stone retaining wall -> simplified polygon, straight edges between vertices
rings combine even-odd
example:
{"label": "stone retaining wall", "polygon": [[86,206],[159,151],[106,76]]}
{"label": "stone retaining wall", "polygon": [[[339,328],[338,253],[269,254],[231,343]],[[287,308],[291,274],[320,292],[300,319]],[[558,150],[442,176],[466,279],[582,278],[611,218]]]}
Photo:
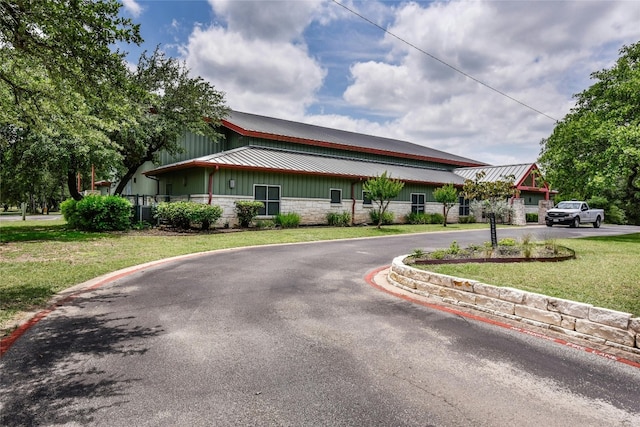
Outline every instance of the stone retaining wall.
{"label": "stone retaining wall", "polygon": [[467,279],[444,275],[418,269],[405,265],[403,261],[407,254],[394,259],[388,274],[389,283],[417,294],[439,298],[444,302],[475,309],[495,315],[545,328],[568,335],[611,346],[640,354],[640,318],[634,317],[630,314],[597,307],[587,304],[542,295],[511,288],[494,286]]}

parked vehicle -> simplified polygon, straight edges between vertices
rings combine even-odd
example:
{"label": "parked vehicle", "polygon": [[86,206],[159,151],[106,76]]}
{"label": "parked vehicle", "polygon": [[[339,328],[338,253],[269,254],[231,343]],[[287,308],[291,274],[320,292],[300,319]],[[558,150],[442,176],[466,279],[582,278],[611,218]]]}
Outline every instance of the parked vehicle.
{"label": "parked vehicle", "polygon": [[587,203],[583,201],[565,201],[559,203],[553,208],[548,210],[545,216],[546,225],[550,227],[557,224],[562,225],[568,225],[573,228],[579,227],[581,223],[592,223],[594,228],[599,228],[604,218],[604,211],[601,209],[590,209]]}

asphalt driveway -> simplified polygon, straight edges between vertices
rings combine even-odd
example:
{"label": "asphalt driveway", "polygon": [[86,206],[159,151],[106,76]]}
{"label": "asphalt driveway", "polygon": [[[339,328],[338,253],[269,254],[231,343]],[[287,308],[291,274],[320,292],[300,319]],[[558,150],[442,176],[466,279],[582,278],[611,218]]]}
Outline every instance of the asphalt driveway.
{"label": "asphalt driveway", "polygon": [[[393,256],[421,248],[445,247],[455,238],[461,245],[487,240],[488,229],[462,233],[444,233],[228,250],[159,265],[113,280],[68,302],[26,331],[0,361],[0,425],[194,426],[231,425],[402,425],[439,426],[640,425],[640,369],[541,339],[404,301],[370,286],[363,278],[373,270],[390,263]],[[500,231],[500,238],[525,232],[571,236],[621,233],[627,228],[575,229],[541,227]]]}

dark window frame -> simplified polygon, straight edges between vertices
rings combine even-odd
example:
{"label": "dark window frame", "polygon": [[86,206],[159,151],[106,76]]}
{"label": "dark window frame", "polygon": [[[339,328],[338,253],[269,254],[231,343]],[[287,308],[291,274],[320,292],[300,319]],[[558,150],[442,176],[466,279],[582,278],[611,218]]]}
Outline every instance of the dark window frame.
{"label": "dark window frame", "polygon": [[[330,203],[334,205],[341,204],[342,204],[342,189],[335,188],[331,188],[329,191],[330,195]],[[337,196],[339,197],[334,197],[335,194],[339,195]]]}
{"label": "dark window frame", "polygon": [[[281,197],[281,185],[258,184],[254,184],[253,188],[254,198],[255,201],[261,201],[265,206],[259,209],[258,216],[263,217],[274,217],[280,213]],[[259,197],[258,192],[258,188],[264,188],[264,197]],[[277,192],[277,198],[272,198],[275,189]]]}
{"label": "dark window frame", "polygon": [[425,213],[426,203],[426,193],[411,193],[411,213]]}

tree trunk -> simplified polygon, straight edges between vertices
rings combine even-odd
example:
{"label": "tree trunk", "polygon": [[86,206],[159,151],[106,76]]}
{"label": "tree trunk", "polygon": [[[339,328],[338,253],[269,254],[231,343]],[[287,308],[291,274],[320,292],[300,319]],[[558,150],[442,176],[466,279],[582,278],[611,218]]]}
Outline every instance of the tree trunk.
{"label": "tree trunk", "polygon": [[82,199],[83,197],[78,190],[77,185],[77,175],[75,171],[69,171],[67,174],[67,182],[70,195],[74,200],[78,201]]}

